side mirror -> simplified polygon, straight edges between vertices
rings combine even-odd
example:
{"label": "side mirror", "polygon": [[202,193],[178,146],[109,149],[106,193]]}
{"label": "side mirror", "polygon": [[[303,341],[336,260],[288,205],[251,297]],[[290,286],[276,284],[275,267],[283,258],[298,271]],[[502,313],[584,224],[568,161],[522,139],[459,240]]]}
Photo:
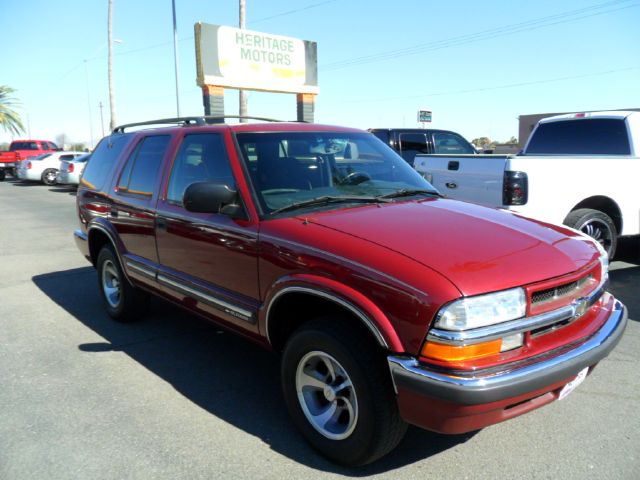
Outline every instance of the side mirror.
{"label": "side mirror", "polygon": [[189,185],[185,191],[183,198],[183,204],[185,209],[192,212],[201,213],[220,213],[234,217],[242,214],[243,208],[237,204],[238,198],[237,192],[227,185],[210,182],[200,182]]}

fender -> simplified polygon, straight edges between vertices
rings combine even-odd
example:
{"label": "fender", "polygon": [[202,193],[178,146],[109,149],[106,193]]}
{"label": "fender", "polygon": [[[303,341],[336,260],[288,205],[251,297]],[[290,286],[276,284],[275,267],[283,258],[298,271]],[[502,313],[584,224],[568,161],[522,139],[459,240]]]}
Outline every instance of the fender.
{"label": "fender", "polygon": [[[119,261],[125,276],[130,283],[132,283],[124,264],[123,259],[123,255],[125,251],[124,245],[115,232],[113,226],[102,218],[98,217],[91,220],[87,227],[87,233],[88,243],[90,240],[92,230],[97,230],[105,234],[114,248],[114,250]],[[91,250],[91,244],[89,242],[89,249]]]}
{"label": "fender", "polygon": [[269,343],[272,344],[269,335],[269,318],[272,307],[281,296],[293,292],[300,292],[318,296],[331,301],[351,311],[372,333],[380,345],[387,349],[397,352],[403,352],[404,348],[395,330],[386,316],[377,306],[374,302],[360,292],[348,286],[334,280],[319,276],[307,274],[293,274],[282,278],[276,281],[266,296],[260,316],[260,323]]}

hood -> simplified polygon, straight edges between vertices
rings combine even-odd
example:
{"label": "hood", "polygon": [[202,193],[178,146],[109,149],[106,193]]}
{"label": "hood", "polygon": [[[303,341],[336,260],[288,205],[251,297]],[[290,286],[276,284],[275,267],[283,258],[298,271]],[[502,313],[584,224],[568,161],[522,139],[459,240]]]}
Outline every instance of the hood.
{"label": "hood", "polygon": [[447,199],[428,199],[428,200],[386,204],[331,211],[305,216],[307,222],[370,242],[403,255],[438,272],[450,280],[465,295],[473,295],[520,286],[560,276],[577,270],[596,260],[599,254],[594,245],[578,235],[568,236],[569,230],[521,217],[512,213]]}

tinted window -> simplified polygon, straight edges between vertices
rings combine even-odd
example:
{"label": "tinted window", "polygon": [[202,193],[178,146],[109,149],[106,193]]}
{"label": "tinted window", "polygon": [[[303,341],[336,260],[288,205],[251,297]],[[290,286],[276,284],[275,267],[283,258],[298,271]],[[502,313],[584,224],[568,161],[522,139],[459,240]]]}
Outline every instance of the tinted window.
{"label": "tinted window", "polygon": [[532,137],[525,153],[530,154],[573,154],[596,155],[604,154],[615,155],[630,155],[630,149],[628,136],[624,120],[620,119],[582,119],[576,120],[543,123],[539,125]]}
{"label": "tinted window", "polygon": [[471,154],[475,153],[470,144],[458,134],[447,132],[433,132],[434,146],[434,153],[439,154]]}
{"label": "tinted window", "polygon": [[97,146],[92,155],[84,171],[82,179],[82,184],[93,189],[102,189],[106,180],[106,177],[109,176],[116,160],[126,146],[130,141],[133,136],[124,134],[110,136],[103,138]]}
{"label": "tinted window", "polygon": [[386,144],[389,144],[389,131],[385,130],[372,130],[371,133],[372,133]]}
{"label": "tinted window", "polygon": [[118,187],[121,192],[125,192],[143,195],[152,195],[164,155],[171,138],[169,135],[146,136],[136,147],[133,153],[129,158],[121,177]]}
{"label": "tinted window", "polygon": [[426,134],[420,133],[402,133],[399,135],[400,143],[400,149],[402,157],[412,166],[414,163],[415,154],[422,153],[427,154],[429,151]]}
{"label": "tinted window", "polygon": [[200,182],[214,182],[228,185],[235,189],[235,184],[224,143],[222,135],[218,134],[194,134],[185,136],[178,151],[172,168],[167,193],[167,201],[181,206],[184,193],[187,187],[193,183]]}

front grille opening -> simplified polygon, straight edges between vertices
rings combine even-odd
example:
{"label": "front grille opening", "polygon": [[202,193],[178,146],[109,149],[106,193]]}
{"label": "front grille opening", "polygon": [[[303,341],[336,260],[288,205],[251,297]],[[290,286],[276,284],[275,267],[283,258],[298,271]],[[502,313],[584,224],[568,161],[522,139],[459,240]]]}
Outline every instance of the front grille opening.
{"label": "front grille opening", "polygon": [[561,321],[557,322],[551,325],[546,325],[546,326],[535,329],[530,332],[532,338],[554,331],[567,325],[571,323],[572,319],[568,319]]}
{"label": "front grille opening", "polygon": [[531,302],[533,305],[537,305],[560,299],[571,295],[583,289],[588,283],[593,282],[594,278],[593,273],[576,281],[532,293]]}

